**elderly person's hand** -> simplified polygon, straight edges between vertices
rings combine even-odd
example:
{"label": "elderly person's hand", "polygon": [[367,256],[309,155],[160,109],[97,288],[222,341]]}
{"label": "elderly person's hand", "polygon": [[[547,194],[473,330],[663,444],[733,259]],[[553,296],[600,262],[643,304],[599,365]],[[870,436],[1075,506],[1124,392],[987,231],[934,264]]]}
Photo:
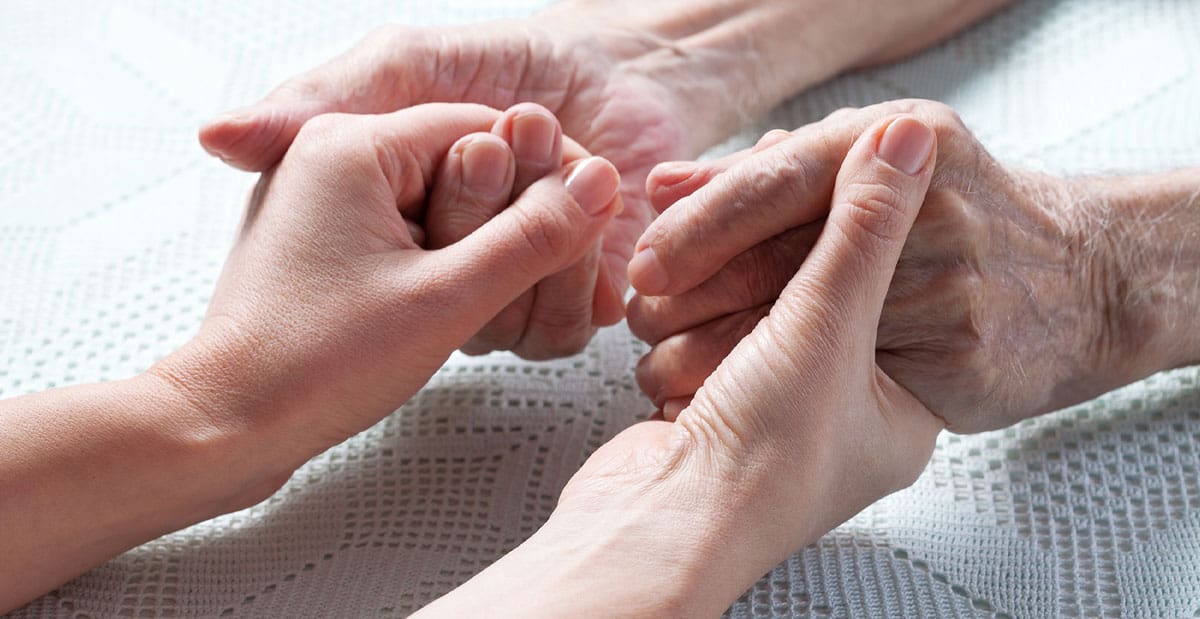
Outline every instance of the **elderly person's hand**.
{"label": "elderly person's hand", "polygon": [[[1184,297],[1154,279],[1171,269],[1168,261],[1150,259],[1165,252],[1128,235],[1139,220],[1121,212],[1116,195],[1129,202],[1133,192],[1101,194],[1099,188],[1008,168],[994,161],[947,106],[924,101],[901,101],[841,112],[791,133],[772,132],[756,148],[713,162],[669,164],[656,169],[649,181],[649,194],[664,214],[644,233],[630,269],[634,285],[642,293],[629,306],[631,329],[654,346],[638,367],[639,383],[671,419],[737,343],[770,308],[825,226],[826,206],[841,158],[864,127],[899,112],[911,113],[936,130],[939,147],[931,188],[899,262],[878,327],[878,365],[960,433],[987,430],[1081,401],[1156,371],[1189,361],[1191,335],[1170,334],[1161,329],[1187,311],[1164,301],[1158,308],[1137,299]],[[1137,201],[1147,203],[1153,194],[1142,191]],[[1132,282],[1147,281],[1140,294]]]}
{"label": "elderly person's hand", "polygon": [[[542,104],[561,119],[567,133],[589,150],[610,160],[621,172],[625,207],[587,256],[602,255],[594,286],[581,286],[590,268],[582,263],[550,276],[518,299],[466,346],[467,353],[509,348],[525,357],[540,358],[578,352],[596,327],[616,323],[623,317],[626,268],[636,240],[652,217],[643,189],[648,170],[661,161],[695,156],[752,117],[794,93],[848,68],[886,61],[916,51],[1005,4],[1007,0],[915,0],[911,2],[829,3],[824,0],[666,0],[652,4],[637,0],[569,0],[527,20],[431,29],[391,26],[380,29],[343,56],[285,83],[257,104],[219,116],[201,130],[201,141],[209,151],[240,168],[263,171],[280,159],[308,117],[327,112],[382,113],[425,102],[462,101],[503,108],[525,100]],[[533,114],[516,117],[513,128],[525,135],[512,143],[517,160],[531,167],[556,168],[547,126]],[[443,236],[458,238],[460,230],[448,230]],[[439,223],[429,222],[432,235]]]}
{"label": "elderly person's hand", "polygon": [[896,262],[929,183],[935,146],[933,133],[910,115],[874,121],[850,150],[832,191],[832,213],[805,262],[789,281],[767,316],[721,362],[675,422],[648,421],[629,428],[597,451],[567,485],[549,522],[521,547],[424,611],[432,616],[591,616],[600,608],[605,616],[716,617],[769,568],[882,496],[913,483],[926,464],[943,423],[877,365],[876,327]]}

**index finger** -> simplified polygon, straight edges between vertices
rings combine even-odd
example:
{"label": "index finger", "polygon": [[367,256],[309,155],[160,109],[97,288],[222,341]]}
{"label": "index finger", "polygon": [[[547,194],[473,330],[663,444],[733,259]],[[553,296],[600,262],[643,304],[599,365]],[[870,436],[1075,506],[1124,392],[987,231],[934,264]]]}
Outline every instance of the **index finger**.
{"label": "index finger", "polygon": [[639,239],[629,270],[631,282],[640,293],[650,296],[671,295],[686,291],[711,277],[727,262],[747,249],[790,228],[817,220],[827,214],[837,171],[860,128],[847,122],[835,127],[822,122],[798,129],[792,136],[737,163],[709,183],[664,212]]}

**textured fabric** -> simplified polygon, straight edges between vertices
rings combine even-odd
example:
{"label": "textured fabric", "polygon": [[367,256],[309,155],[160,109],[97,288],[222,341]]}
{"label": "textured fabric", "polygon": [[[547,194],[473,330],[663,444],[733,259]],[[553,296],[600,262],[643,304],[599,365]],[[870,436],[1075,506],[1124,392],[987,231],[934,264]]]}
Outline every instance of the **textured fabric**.
{"label": "textured fabric", "polygon": [[[193,130],[209,113],[254,100],[273,84],[342,50],[372,26],[389,21],[428,24],[525,15],[542,3],[529,1],[223,2],[7,2],[0,5],[0,375],[0,398],[67,384],[129,377],[186,340],[198,325],[252,180],[202,155]],[[120,556],[14,613],[13,617],[192,616],[362,616],[406,614],[457,585],[530,535],[549,514],[561,486],[597,446],[651,410],[633,382],[632,367],[645,348],[621,326],[606,330],[577,358],[535,365],[504,354],[472,359],[456,355],[409,404],[374,427],[304,466],[284,489],[261,505],[163,537]],[[1200,389],[1195,368],[1158,375],[1103,398],[1002,431],[972,436],[943,436],[924,476],[910,489],[887,498],[771,571],[730,610],[734,616],[1200,617]],[[833,81],[792,101],[720,151],[750,144],[761,128],[797,126],[841,107],[913,95],[951,102],[999,159],[1057,173],[1157,169],[1200,162],[1200,3],[1189,1],[1030,1],[906,63]]]}

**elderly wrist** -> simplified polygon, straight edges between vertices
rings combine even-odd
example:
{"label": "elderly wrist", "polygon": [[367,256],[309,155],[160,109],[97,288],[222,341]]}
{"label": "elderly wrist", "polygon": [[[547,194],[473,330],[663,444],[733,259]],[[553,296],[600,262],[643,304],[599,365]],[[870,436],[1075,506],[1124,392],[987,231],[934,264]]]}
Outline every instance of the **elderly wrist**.
{"label": "elderly wrist", "polygon": [[[693,136],[689,156],[695,156],[800,90],[820,82],[849,67],[857,57],[849,49],[847,40],[825,39],[823,21],[812,17],[825,11],[831,0],[808,0],[800,5],[787,0],[718,2],[714,1],[667,0],[662,2],[575,0],[556,4],[534,20],[575,31],[613,56],[616,70],[633,73],[662,86]],[[585,32],[576,26],[582,22],[591,25]]]}
{"label": "elderly wrist", "polygon": [[1200,303],[1200,202],[1197,198],[1200,176],[1195,172],[1177,172],[1172,174],[1066,180],[1072,199],[1074,240],[1085,271],[1094,318],[1093,350],[1098,350],[1097,372],[1111,390],[1155,372],[1200,361],[1200,347],[1192,319]]}

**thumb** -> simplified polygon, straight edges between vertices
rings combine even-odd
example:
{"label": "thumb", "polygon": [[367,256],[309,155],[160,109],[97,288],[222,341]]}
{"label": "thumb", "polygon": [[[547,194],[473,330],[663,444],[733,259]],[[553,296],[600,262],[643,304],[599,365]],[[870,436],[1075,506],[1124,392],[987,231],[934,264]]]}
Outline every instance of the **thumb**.
{"label": "thumb", "polygon": [[452,271],[460,286],[472,291],[472,301],[465,311],[479,314],[460,318],[469,323],[484,324],[500,310],[542,279],[564,269],[582,257],[599,238],[605,226],[622,207],[618,193],[620,178],[616,168],[604,158],[592,157],[574,163],[535,182],[509,207],[459,242],[431,253],[427,257],[438,262],[437,272]]}
{"label": "thumb", "polygon": [[374,31],[348,51],[324,64],[286,81],[257,103],[218,115],[205,123],[199,130],[200,144],[211,154],[238,168],[250,171],[263,171],[280,160],[306,121],[321,114],[332,112],[375,114],[395,111],[419,102],[418,90],[431,81],[430,68],[437,63],[413,62],[430,56],[433,52],[428,36],[422,31],[387,25]]}
{"label": "thumb", "polygon": [[816,314],[833,317],[826,325],[838,325],[856,334],[876,332],[885,297],[906,239],[928,190],[936,156],[936,136],[932,130],[913,117],[905,115],[885,120],[863,133],[849,151],[838,174],[832,196],[831,210],[825,227],[801,270],[780,296],[778,306],[800,305],[808,308],[814,296],[826,305],[814,309]]}

